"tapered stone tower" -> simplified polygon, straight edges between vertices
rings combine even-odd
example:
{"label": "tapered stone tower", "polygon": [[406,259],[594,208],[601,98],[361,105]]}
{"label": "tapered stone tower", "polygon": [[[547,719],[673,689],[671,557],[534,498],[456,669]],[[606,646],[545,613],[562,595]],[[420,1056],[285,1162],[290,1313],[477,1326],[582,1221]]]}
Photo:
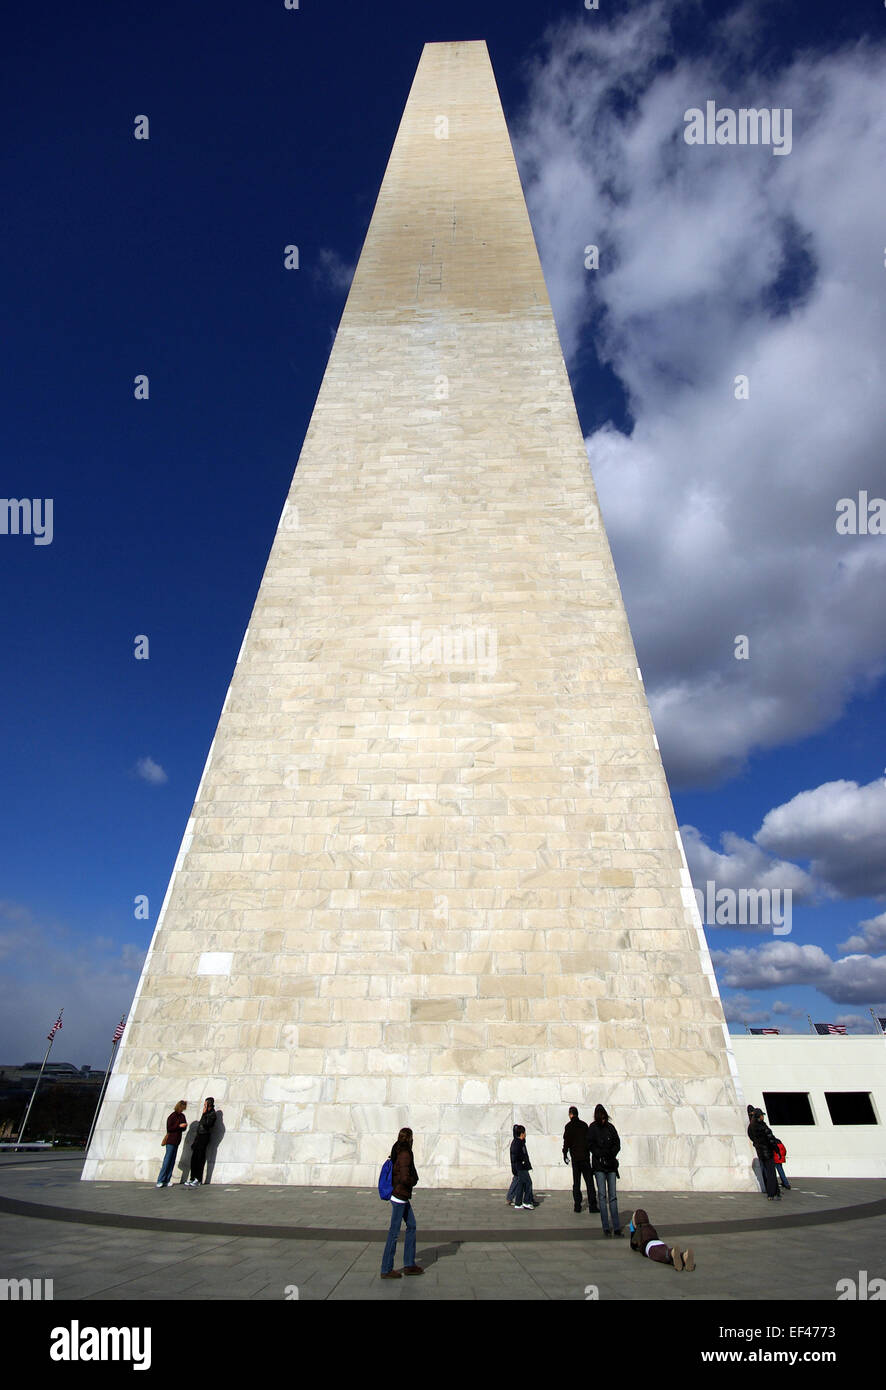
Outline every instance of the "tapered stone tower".
{"label": "tapered stone tower", "polygon": [[181,1096],[194,1118],[208,1093],[224,1114],[214,1180],[348,1185],[373,1183],[400,1125],[412,1126],[423,1184],[503,1185],[513,1121],[527,1125],[538,1183],[566,1186],[559,1145],[568,1105],[606,1104],[622,1136],[622,1182],[639,1188],[743,1188],[750,1184],[744,1118],[729,1041],[519,180],[486,46],[475,41],[425,46],[137,993],[84,1174],[85,1178],[153,1179],[165,1115]]}

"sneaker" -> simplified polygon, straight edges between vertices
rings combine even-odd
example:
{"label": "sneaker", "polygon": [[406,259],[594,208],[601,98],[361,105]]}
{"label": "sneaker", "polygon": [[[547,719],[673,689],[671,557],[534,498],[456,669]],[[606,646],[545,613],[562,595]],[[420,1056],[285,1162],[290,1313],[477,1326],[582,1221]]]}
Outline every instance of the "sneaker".
{"label": "sneaker", "polygon": [[674,1269],[678,1271],[682,1271],[684,1267],[683,1262],[683,1256],[680,1250],[675,1247],[670,1249],[670,1255]]}
{"label": "sneaker", "polygon": [[402,1272],[405,1275],[421,1275],[424,1273],[424,1269],[414,1264],[413,1266],[405,1267]]}
{"label": "sneaker", "polygon": [[695,1261],[694,1252],[691,1247],[683,1252],[683,1263],[684,1269],[691,1272],[695,1269]]}
{"label": "sneaker", "polygon": [[401,1278],[400,1272],[394,1271],[389,1272],[380,1274],[380,1278],[385,1279],[397,1279]]}
{"label": "sneaker", "polygon": [[620,1227],[613,1232],[614,1237],[623,1238],[623,1232]]}
{"label": "sneaker", "polygon": [[156,1184],[156,1188],[159,1189],[166,1185],[160,1182],[157,1182]]}
{"label": "sneaker", "polygon": [[612,1236],[612,1231],[609,1229],[604,1229],[604,1233],[603,1231],[604,1237],[608,1238]]}
{"label": "sneaker", "polygon": [[579,1206],[575,1206],[574,1209],[574,1213],[577,1214],[581,1213],[583,1207]]}
{"label": "sneaker", "polygon": [[523,1203],[520,1209],[534,1211],[535,1207],[531,1204]]}

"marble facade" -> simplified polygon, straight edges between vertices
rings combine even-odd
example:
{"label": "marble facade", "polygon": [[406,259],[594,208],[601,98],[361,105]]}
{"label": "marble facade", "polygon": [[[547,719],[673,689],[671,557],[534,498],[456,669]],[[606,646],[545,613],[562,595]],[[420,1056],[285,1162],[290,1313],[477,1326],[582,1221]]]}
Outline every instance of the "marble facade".
{"label": "marble facade", "polygon": [[224,1121],[214,1181],[341,1185],[373,1183],[400,1125],[412,1126],[423,1185],[506,1186],[512,1123],[525,1123],[537,1187],[570,1185],[559,1149],[568,1105],[606,1104],[622,1136],[622,1181],[642,1190],[751,1188],[745,1122],[729,1040],[503,114],[484,42],[425,46],[131,1012],[83,1178],[154,1180],[166,1113],[184,1097],[192,1120],[211,1093]]}

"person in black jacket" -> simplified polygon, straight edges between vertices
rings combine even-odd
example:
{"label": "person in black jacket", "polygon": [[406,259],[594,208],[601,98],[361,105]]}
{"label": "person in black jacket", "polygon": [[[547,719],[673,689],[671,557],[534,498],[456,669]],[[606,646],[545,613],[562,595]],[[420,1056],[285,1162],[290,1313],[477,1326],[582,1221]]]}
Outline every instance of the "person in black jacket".
{"label": "person in black jacket", "polygon": [[582,1209],[582,1179],[585,1183],[588,1196],[588,1209],[591,1214],[598,1212],[598,1205],[591,1165],[587,1123],[580,1119],[578,1109],[573,1106],[569,1108],[569,1120],[564,1130],[563,1141],[563,1152],[564,1162],[569,1162],[571,1157],[573,1176],[573,1191],[574,1211],[579,1214]]}
{"label": "person in black jacket", "polygon": [[760,1164],[768,1200],[780,1200],[774,1158],[776,1142],[771,1130],[765,1122],[763,1109],[756,1108],[747,1130],[748,1137],[755,1149]]}
{"label": "person in black jacket", "polygon": [[517,1186],[514,1199],[514,1209],[523,1209],[534,1210],[536,1205],[533,1195],[531,1179],[529,1175],[532,1167],[525,1142],[526,1136],[525,1127],[516,1123],[513,1127],[513,1138],[510,1148],[511,1171],[517,1182]]}
{"label": "person in black jacket", "polygon": [[204,1107],[193,1142],[190,1158],[189,1177],[185,1184],[192,1187],[202,1183],[207,1150],[217,1118],[213,1097],[208,1097],[204,1103]]}
{"label": "person in black jacket", "polygon": [[588,1128],[588,1137],[604,1236],[622,1237],[616,1194],[616,1181],[619,1173],[617,1157],[620,1147],[620,1138],[614,1126],[610,1123],[608,1113],[599,1103],[595,1108],[593,1123]]}
{"label": "person in black jacket", "polygon": [[644,1209],[640,1207],[633,1214],[630,1226],[630,1245],[633,1250],[637,1251],[653,1261],[671,1265],[678,1271],[693,1271],[695,1267],[695,1259],[692,1247],[682,1250],[677,1246],[669,1247],[662,1241]]}

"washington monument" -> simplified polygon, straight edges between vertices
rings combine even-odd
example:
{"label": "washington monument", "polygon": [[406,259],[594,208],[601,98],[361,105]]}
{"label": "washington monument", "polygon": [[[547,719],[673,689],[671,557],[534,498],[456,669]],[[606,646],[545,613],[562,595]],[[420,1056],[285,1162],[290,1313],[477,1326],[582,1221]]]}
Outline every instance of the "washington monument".
{"label": "washington monument", "polygon": [[401,1125],[411,1125],[424,1184],[506,1186],[512,1124],[526,1125],[538,1184],[565,1186],[560,1146],[568,1106],[606,1105],[622,1137],[621,1180],[638,1189],[747,1189],[750,1153],[726,1027],[490,60],[484,42],[448,42],[424,48],[158,922],[83,1177],[154,1181],[166,1113],[182,1097],[195,1117],[203,1097],[214,1095],[224,1132],[209,1168],[216,1182],[371,1185]]}

